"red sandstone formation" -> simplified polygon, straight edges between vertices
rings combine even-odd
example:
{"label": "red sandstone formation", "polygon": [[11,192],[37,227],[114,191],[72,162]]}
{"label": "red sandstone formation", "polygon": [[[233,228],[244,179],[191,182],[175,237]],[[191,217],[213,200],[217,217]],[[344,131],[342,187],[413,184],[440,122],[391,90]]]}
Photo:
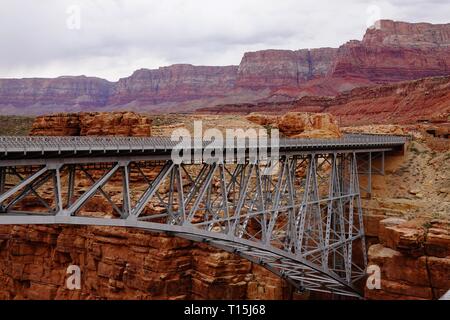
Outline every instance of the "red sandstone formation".
{"label": "red sandstone formation", "polygon": [[29,135],[40,136],[103,136],[107,135],[122,136],[151,136],[151,119],[133,112],[114,112],[110,113],[104,112],[91,112],[89,113],[66,113],[36,117]]}
{"label": "red sandstone formation", "polygon": [[445,121],[450,111],[450,77],[438,77],[371,87],[357,88],[333,97],[304,97],[294,101],[282,102],[263,102],[256,104],[246,104],[224,105],[212,108],[202,108],[197,112],[216,113],[231,113],[274,112],[278,113],[290,111],[321,112],[331,113],[341,120],[343,124],[390,123],[411,123],[425,119],[441,119]]}
{"label": "red sandstone formation", "polygon": [[278,127],[282,133],[289,137],[296,138],[338,138],[342,136],[335,118],[330,114],[320,114],[315,113],[311,114],[306,113],[290,112],[280,117],[278,123]]}
{"label": "red sandstone formation", "polygon": [[79,136],[81,131],[80,124],[80,118],[79,114],[73,113],[68,113],[66,114],[62,113],[52,115],[40,116],[35,119],[30,131],[30,135],[37,136]]}
{"label": "red sandstone formation", "polygon": [[379,222],[377,235],[380,243],[371,246],[368,251],[369,265],[378,265],[381,269],[381,289],[377,290],[365,288],[365,298],[380,300],[400,299],[404,300],[437,299],[447,292],[450,287],[450,223],[445,220],[432,220],[429,225],[419,225],[415,222],[393,217],[384,219]]}
{"label": "red sandstone formation", "polygon": [[237,82],[237,87],[244,88],[249,88],[255,90],[265,89],[296,88],[301,84],[313,79],[326,76],[330,71],[338,49],[328,48],[322,48],[320,49],[291,51],[287,50],[269,50],[246,53],[243,58],[239,68]]}
{"label": "red sandstone formation", "polygon": [[351,41],[340,47],[332,73],[332,77],[349,77],[362,78],[379,83],[416,79],[433,76],[444,76],[450,74],[450,24],[435,25],[426,23],[419,23],[413,24],[402,22],[396,22],[388,20],[382,20],[376,23],[377,28],[368,29],[362,41]]}
{"label": "red sandstone formation", "polygon": [[274,116],[254,113],[247,116],[247,119],[252,122],[265,126],[269,126],[278,128],[281,134],[287,137],[294,138],[337,138],[341,137],[341,133],[339,127],[335,118],[331,114],[311,113],[289,112],[281,116]]}
{"label": "red sandstone formation", "polygon": [[108,102],[109,105],[125,105],[132,102],[142,105],[149,104],[156,104],[171,101],[181,101],[224,96],[233,88],[236,80],[237,66],[215,67],[184,65],[172,65],[174,66],[160,68],[156,70],[141,69],[135,72],[130,77],[122,79],[115,85],[113,92]]}
{"label": "red sandstone formation", "polygon": [[61,77],[53,79],[32,78],[28,79],[0,79],[0,105],[6,109],[10,107],[26,108],[33,107],[39,108],[48,107],[62,109],[66,107],[88,107],[92,108],[104,106],[110,96],[113,85],[109,82],[103,79],[81,76],[77,77]]}
{"label": "red sandstone formation", "polygon": [[[284,281],[248,261],[231,254],[213,249],[205,245],[193,243],[183,239],[123,228],[97,227],[4,226],[0,226],[0,299],[118,299],[122,300],[133,299],[280,299],[290,298],[291,294]],[[73,263],[81,267],[81,290],[69,291],[65,284],[67,267]]]}
{"label": "red sandstone formation", "polygon": [[46,113],[50,111],[79,111],[103,108],[116,109],[123,107],[144,108],[149,111],[164,108],[171,108],[171,111],[185,111],[187,102],[195,102],[193,108],[229,103],[267,101],[285,101],[308,95],[333,95],[356,87],[436,76],[446,76],[450,74],[450,45],[449,40],[450,24],[405,23],[384,20],[377,23],[378,28],[368,29],[362,41],[353,40],[336,49],[329,48],[294,50],[268,50],[246,53],[239,66],[213,67],[185,65],[175,65],[154,70],[142,69],[114,83],[95,78],[77,77],[64,77],[53,79],[10,79],[0,80],[0,110],[3,114],[10,113]]}

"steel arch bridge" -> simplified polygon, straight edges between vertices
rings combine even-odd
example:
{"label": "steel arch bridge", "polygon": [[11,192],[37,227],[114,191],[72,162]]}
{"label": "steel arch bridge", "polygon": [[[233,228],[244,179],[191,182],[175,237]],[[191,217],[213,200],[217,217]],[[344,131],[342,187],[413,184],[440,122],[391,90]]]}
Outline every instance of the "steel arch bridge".
{"label": "steel arch bridge", "polygon": [[[365,191],[370,192],[370,175],[376,171],[384,173],[384,154],[403,149],[405,138],[392,136],[348,135],[338,139],[282,139],[277,146],[276,158],[271,157],[273,148],[269,146],[269,158],[260,160],[249,157],[251,145],[248,141],[241,146],[244,156],[241,162],[236,158],[225,161],[186,161],[176,164],[170,156],[177,143],[165,138],[71,137],[0,137],[0,224],[28,224],[89,225],[129,227],[167,233],[195,241],[200,241],[241,256],[264,267],[288,281],[300,290],[324,292],[347,296],[360,297],[357,283],[364,277],[367,262],[364,233],[359,176],[367,173],[369,184]],[[108,212],[94,213],[92,209],[100,201],[108,205]],[[201,141],[198,148],[204,152],[208,147],[208,142]],[[381,168],[375,168],[372,159],[381,158]],[[268,170],[272,165],[275,169],[268,175]],[[197,152],[194,147],[187,152]]]}

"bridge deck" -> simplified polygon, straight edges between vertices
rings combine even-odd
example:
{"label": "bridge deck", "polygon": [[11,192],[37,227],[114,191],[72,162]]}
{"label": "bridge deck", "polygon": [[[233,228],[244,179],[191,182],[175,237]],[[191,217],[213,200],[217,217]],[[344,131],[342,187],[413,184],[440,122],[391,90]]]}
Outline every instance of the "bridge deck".
{"label": "bridge deck", "polygon": [[[354,296],[360,296],[356,284],[364,277],[367,263],[359,176],[361,172],[359,166],[367,162],[368,186],[373,169],[372,154],[381,154],[382,173],[385,152],[404,148],[406,138],[397,136],[347,135],[339,139],[280,139],[279,144],[278,170],[273,170],[273,174],[265,174],[268,165],[267,161],[250,161],[248,152],[243,163],[208,161],[200,164],[196,161],[181,164],[171,161],[171,152],[178,144],[169,138],[87,137],[0,137],[0,224],[62,224],[131,227],[160,232],[165,232],[191,240],[205,242],[243,257],[286,279],[298,289]],[[105,204],[104,216],[89,215],[91,202]],[[211,142],[196,140],[188,151],[195,152],[197,148],[206,149]],[[242,147],[232,149],[249,151],[256,145],[254,140],[246,140]],[[148,161],[152,170],[141,170],[141,161]],[[33,202],[33,208],[26,204],[30,198]]]}
{"label": "bridge deck", "polygon": [[[83,157],[134,156],[169,156],[178,143],[167,137],[8,137],[0,137],[0,161],[5,160],[31,159],[42,158],[79,158]],[[363,151],[378,150],[389,150],[402,148],[406,141],[405,137],[397,136],[373,135],[359,135],[351,134],[338,139],[303,139],[283,138],[279,140],[279,150],[280,154],[288,152],[300,152],[344,150],[359,150]],[[192,150],[208,148],[210,141],[192,140]],[[256,141],[247,139],[242,146],[246,149],[256,146]],[[270,138],[267,143],[270,150]]]}

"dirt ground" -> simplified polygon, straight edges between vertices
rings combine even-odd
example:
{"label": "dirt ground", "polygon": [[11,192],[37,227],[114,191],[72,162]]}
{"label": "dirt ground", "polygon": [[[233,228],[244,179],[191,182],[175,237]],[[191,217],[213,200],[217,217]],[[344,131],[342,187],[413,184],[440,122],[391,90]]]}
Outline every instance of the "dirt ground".
{"label": "dirt ground", "polygon": [[410,219],[416,218],[433,219],[450,219],[450,150],[443,152],[436,152],[429,148],[425,143],[417,141],[413,141],[408,144],[406,152],[403,157],[388,158],[386,164],[386,176],[373,176],[373,194],[372,199],[367,201],[369,206],[383,208],[395,215],[401,216]]}

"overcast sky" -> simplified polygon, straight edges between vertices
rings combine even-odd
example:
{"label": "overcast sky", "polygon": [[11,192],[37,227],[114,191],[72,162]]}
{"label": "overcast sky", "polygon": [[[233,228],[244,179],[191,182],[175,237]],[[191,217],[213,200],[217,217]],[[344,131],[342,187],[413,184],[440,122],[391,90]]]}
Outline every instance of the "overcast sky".
{"label": "overcast sky", "polygon": [[283,49],[294,49],[330,46],[337,47],[350,39],[361,39],[368,25],[378,18],[417,22],[449,23],[449,0],[385,0],[381,1],[349,0],[333,1],[315,0],[87,0],[0,0],[0,78],[45,77],[54,77],[62,75],[78,75],[99,76],[113,81],[128,76],[135,70],[141,68],[155,68],[177,63],[189,63],[197,65],[238,65],[244,52],[270,48]]}

